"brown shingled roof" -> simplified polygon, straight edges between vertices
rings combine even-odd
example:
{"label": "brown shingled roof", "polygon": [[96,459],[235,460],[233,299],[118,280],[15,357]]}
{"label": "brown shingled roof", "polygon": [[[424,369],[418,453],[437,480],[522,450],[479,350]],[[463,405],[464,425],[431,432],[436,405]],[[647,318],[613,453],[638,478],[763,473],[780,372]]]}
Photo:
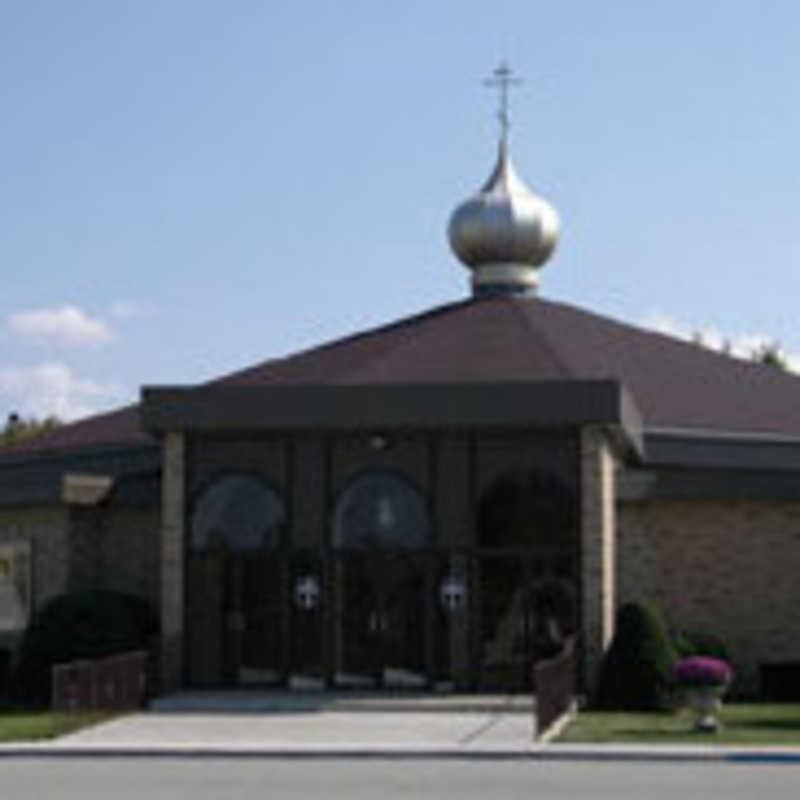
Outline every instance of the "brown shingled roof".
{"label": "brown shingled roof", "polygon": [[0,449],[0,455],[32,454],[44,451],[71,449],[96,445],[141,445],[155,442],[152,436],[143,431],[140,425],[138,404],[97,415],[58,427],[32,439],[24,439],[17,444]]}
{"label": "brown shingled roof", "polygon": [[[271,360],[213,381],[236,385],[281,384],[366,384],[534,380],[574,378],[619,378],[632,393],[648,428],[681,428],[800,436],[800,377],[772,367],[739,360],[690,343],[624,324],[565,304],[539,299],[498,297],[454,303],[281,359]],[[139,429],[137,406],[67,425],[28,444],[26,449],[69,447],[106,442],[144,443],[152,440]]]}

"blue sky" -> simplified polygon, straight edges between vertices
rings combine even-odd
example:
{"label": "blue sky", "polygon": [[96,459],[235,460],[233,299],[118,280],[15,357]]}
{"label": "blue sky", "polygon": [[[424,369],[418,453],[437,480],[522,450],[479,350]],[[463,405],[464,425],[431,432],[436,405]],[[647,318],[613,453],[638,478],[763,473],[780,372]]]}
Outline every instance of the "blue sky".
{"label": "blue sky", "polygon": [[451,254],[444,234],[449,214],[489,173],[496,149],[496,96],[480,82],[505,57],[526,82],[512,97],[512,151],[520,175],[559,210],[562,220],[562,242],[542,275],[542,295],[630,322],[689,335],[699,329],[712,344],[729,338],[739,352],[773,339],[799,364],[800,210],[800,6],[791,2],[446,2],[325,2],[6,0],[0,4],[0,411],[71,418],[131,401],[142,384],[191,383],[468,295],[468,275]]}

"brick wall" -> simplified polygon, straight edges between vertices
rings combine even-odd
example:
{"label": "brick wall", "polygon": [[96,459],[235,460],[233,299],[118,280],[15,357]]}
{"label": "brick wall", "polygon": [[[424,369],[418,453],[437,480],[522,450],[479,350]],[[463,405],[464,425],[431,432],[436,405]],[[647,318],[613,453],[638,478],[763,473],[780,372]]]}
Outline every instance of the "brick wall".
{"label": "brick wall", "polygon": [[727,645],[738,674],[737,691],[745,695],[758,691],[757,668],[762,661],[800,660],[800,503],[652,501],[622,505],[618,513],[618,601],[652,600],[660,607],[669,625],[719,635]]}

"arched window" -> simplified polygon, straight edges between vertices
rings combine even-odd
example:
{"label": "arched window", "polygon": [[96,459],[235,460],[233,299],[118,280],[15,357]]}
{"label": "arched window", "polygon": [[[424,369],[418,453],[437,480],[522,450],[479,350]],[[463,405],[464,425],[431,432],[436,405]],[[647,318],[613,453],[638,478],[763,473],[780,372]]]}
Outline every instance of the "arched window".
{"label": "arched window", "polygon": [[278,494],[254,478],[246,475],[232,475],[221,479],[205,490],[195,505],[191,520],[191,549],[196,550],[223,548],[233,551],[269,550],[277,547],[280,541],[281,528],[285,520],[284,505]]}
{"label": "arched window", "polygon": [[341,493],[334,510],[332,524],[332,543],[335,548],[358,549],[417,549],[429,546],[431,537],[430,522],[424,498],[419,491],[406,481],[392,474],[381,472],[373,472],[361,476],[355,480]]}
{"label": "arched window", "polygon": [[573,492],[556,477],[532,469],[526,472],[513,472],[500,477],[485,490],[478,503],[477,514],[479,546],[483,548],[522,547],[565,544],[571,542],[577,529],[577,501]]}

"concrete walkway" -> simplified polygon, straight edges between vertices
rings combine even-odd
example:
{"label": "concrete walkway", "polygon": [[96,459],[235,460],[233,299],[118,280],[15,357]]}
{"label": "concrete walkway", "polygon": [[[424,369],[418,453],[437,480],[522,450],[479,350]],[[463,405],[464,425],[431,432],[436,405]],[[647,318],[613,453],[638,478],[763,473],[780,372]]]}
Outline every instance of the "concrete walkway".
{"label": "concrete walkway", "polygon": [[308,692],[232,693],[192,692],[154,700],[150,712],[134,714],[60,738],[56,745],[72,749],[144,749],[157,742],[167,750],[289,754],[310,753],[471,753],[524,753],[531,749],[534,731],[533,698],[522,696],[402,695]]}
{"label": "concrete walkway", "polygon": [[275,693],[187,693],[157,700],[150,711],[132,714],[47,742],[0,745],[0,757],[153,757],[210,758],[216,757],[309,758],[407,758],[688,761],[773,761],[800,762],[800,748],[643,745],[586,745],[542,744],[533,740],[534,720],[532,699],[523,697],[485,696],[383,695],[279,692]]}

